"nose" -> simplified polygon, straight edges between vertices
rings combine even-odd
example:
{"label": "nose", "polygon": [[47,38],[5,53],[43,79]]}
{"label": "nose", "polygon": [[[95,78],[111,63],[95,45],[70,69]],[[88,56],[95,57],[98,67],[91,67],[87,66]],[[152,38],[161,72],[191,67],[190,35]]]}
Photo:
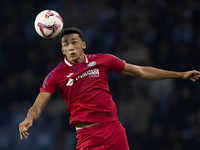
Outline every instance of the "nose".
{"label": "nose", "polygon": [[71,44],[69,44],[69,47],[68,47],[70,51],[73,50],[74,50],[73,45]]}

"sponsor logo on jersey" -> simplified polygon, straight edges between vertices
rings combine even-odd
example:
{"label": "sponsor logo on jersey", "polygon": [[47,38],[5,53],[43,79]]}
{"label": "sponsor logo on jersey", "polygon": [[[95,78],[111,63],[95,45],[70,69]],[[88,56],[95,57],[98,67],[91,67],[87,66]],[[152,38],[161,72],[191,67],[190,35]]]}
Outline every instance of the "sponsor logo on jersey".
{"label": "sponsor logo on jersey", "polygon": [[76,79],[77,80],[84,77],[88,76],[89,78],[92,77],[98,77],[99,75],[99,69],[92,69],[88,70],[79,75]]}
{"label": "sponsor logo on jersey", "polygon": [[91,67],[96,65],[96,61],[91,61],[93,62],[90,62],[87,66]]}
{"label": "sponsor logo on jersey", "polygon": [[[92,69],[88,70],[82,73],[78,76],[76,77],[75,80],[79,80],[80,79],[85,77],[89,77],[89,78],[93,77],[97,77],[101,74],[99,74],[99,69]],[[70,77],[66,85],[67,86],[72,86],[74,82],[74,79],[73,79],[71,78]],[[72,75],[71,73],[70,76]]]}

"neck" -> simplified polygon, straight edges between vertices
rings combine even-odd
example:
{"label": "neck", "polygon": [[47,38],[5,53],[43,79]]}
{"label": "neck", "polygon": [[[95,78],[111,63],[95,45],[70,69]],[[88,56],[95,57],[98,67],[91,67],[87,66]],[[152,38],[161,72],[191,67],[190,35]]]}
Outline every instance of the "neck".
{"label": "neck", "polygon": [[84,53],[82,56],[81,54],[78,58],[73,60],[74,59],[71,60],[67,60],[70,62],[74,64],[79,64],[83,62],[84,60]]}

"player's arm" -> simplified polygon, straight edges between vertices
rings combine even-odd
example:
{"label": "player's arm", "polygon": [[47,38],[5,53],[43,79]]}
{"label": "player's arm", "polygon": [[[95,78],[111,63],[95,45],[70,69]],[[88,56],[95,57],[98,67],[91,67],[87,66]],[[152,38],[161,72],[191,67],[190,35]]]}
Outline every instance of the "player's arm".
{"label": "player's arm", "polygon": [[28,111],[27,116],[24,121],[19,124],[19,128],[20,138],[23,139],[23,135],[26,139],[27,138],[29,134],[28,134],[27,130],[32,126],[34,120],[38,119],[42,111],[48,102],[51,97],[51,94],[46,92],[43,92],[39,93],[33,105]]}
{"label": "player's arm", "polygon": [[122,74],[131,76],[138,77],[142,79],[151,80],[159,80],[172,78],[176,78],[189,79],[193,81],[195,81],[199,79],[200,77],[200,72],[195,70],[190,71],[182,72],[169,71],[156,68],[145,66],[139,66],[126,63],[124,68],[122,72]]}

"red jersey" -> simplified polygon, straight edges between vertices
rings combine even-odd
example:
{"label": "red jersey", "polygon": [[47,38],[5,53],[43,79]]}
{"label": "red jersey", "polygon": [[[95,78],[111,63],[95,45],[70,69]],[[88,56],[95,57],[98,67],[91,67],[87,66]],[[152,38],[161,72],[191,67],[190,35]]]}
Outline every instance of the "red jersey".
{"label": "red jersey", "polygon": [[77,121],[92,122],[100,123],[114,121],[118,120],[116,106],[113,100],[112,95],[109,89],[108,80],[108,75],[110,71],[114,71],[118,73],[121,73],[125,65],[125,61],[121,60],[116,57],[112,55],[106,54],[94,54],[90,55],[84,55],[84,59],[83,63],[79,64],[73,64],[66,59],[57,66],[54,70],[49,73],[45,79],[41,88],[40,87],[40,92],[47,92],[53,95],[56,90],[60,93],[67,106],[67,109],[71,116],[69,117],[70,125],[75,126]]}

